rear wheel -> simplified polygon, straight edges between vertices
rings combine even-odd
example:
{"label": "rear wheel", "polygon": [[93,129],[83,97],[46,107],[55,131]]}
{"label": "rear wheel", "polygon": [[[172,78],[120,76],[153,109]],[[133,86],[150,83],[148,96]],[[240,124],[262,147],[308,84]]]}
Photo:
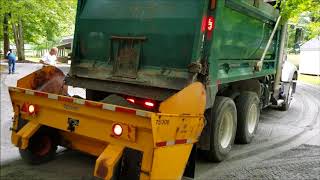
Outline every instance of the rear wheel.
{"label": "rear wheel", "polygon": [[231,149],[234,142],[235,135],[236,131],[237,121],[237,112],[236,107],[232,99],[225,97],[216,97],[214,105],[212,109],[207,116],[211,122],[211,132],[210,145],[210,149],[207,153],[207,159],[211,161],[219,162],[224,160]]}
{"label": "rear wheel", "polygon": [[236,142],[244,144],[250,143],[252,140],[257,129],[258,124],[259,122],[260,112],[259,103],[259,99],[257,94],[253,92],[244,92],[240,94],[240,96],[236,99],[237,115],[238,121],[237,125]]}
{"label": "rear wheel", "polygon": [[25,149],[19,149],[20,154],[23,160],[25,160],[27,163],[35,165],[47,162],[55,158],[57,147],[57,143],[56,143],[53,135],[45,132],[40,132],[36,134],[29,140],[29,144],[27,148]]}

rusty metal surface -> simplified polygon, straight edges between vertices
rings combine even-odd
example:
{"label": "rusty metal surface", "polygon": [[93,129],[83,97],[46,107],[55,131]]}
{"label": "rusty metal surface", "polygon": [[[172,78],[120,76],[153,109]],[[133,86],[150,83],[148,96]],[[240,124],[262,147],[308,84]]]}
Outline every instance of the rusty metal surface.
{"label": "rusty metal surface", "polygon": [[137,76],[139,66],[141,50],[142,43],[145,39],[145,37],[126,37],[112,36],[111,39],[111,44],[112,42],[111,48],[111,52],[116,52],[114,56],[113,53],[110,60],[113,62],[113,75],[116,76],[130,78],[136,78]]}
{"label": "rusty metal surface", "polygon": [[[134,78],[117,77],[112,75],[112,67],[108,66],[98,65],[94,66],[91,64],[87,64],[81,63],[83,64],[76,64],[71,67],[72,70],[70,74],[71,76],[84,77],[82,78],[95,79],[109,81],[114,81],[124,83],[135,84],[139,85],[156,87],[169,89],[180,90],[187,86],[189,84],[193,74],[189,72],[184,70],[165,68],[161,68],[157,69],[153,68],[140,68],[137,73],[137,77],[133,79]],[[88,89],[95,89],[93,87]],[[106,89],[101,91],[108,91]]]}
{"label": "rusty metal surface", "polygon": [[176,90],[146,86],[126,83],[111,81],[100,80],[87,78],[77,77],[73,77],[67,76],[66,79],[66,84],[71,86],[80,87],[88,89],[107,92],[117,94],[123,94],[127,95],[132,96],[149,99],[150,98],[154,100],[161,101],[166,99],[171,96],[177,92]]}
{"label": "rusty metal surface", "polygon": [[114,76],[117,76],[131,78],[136,78],[138,69],[139,57],[139,53],[137,50],[137,49],[129,47],[126,47],[119,49],[119,52],[116,58],[116,60],[114,64]]}
{"label": "rusty metal surface", "polygon": [[22,78],[17,81],[17,87],[29,89],[33,90],[37,90],[50,93],[58,94],[67,95],[67,86],[64,85],[64,80],[65,76],[63,72],[59,69],[53,66],[43,66],[42,68]]}

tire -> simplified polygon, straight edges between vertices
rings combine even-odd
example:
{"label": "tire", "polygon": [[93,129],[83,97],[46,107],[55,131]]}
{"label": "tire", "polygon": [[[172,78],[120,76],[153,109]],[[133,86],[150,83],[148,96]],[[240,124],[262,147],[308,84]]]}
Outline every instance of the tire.
{"label": "tire", "polygon": [[[211,124],[210,145],[210,150],[206,152],[206,156],[209,161],[216,162],[220,162],[224,160],[227,156],[231,149],[234,142],[236,132],[237,122],[237,112],[236,107],[234,102],[231,98],[225,97],[221,97],[217,96],[215,100],[214,106],[211,110],[209,116],[207,113],[208,120],[212,120]],[[223,129],[228,129],[222,132]]]}
{"label": "tire", "polygon": [[285,93],[284,101],[279,108],[282,111],[287,111],[289,108],[290,107],[293,94],[294,89],[293,88],[293,82],[289,82],[291,83],[286,83],[285,86],[288,86],[284,88],[286,95]]}
{"label": "tire", "polygon": [[32,136],[30,140],[29,139],[29,144],[27,148],[25,149],[19,149],[20,156],[21,156],[23,160],[29,164],[36,165],[44,163],[49,161],[55,158],[56,155],[57,145],[54,134],[49,133],[40,131],[33,136]]}
{"label": "tire", "polygon": [[254,136],[258,126],[260,115],[260,102],[259,98],[257,94],[253,92],[242,92],[238,98],[236,99],[237,115],[238,122],[237,123],[236,142],[239,143],[243,144],[247,144],[251,142]]}
{"label": "tire", "polygon": [[298,75],[296,71],[293,76],[292,86],[293,90],[293,95],[296,91],[296,87],[297,85]]}

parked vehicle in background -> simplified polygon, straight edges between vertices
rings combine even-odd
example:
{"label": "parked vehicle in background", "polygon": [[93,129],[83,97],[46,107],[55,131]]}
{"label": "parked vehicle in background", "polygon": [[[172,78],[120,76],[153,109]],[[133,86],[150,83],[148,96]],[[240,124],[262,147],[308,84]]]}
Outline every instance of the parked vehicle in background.
{"label": "parked vehicle in background", "polygon": [[[39,163],[53,158],[57,144],[97,156],[94,175],[105,179],[129,177],[133,179],[180,179],[183,174],[190,177],[194,175],[195,152],[199,148],[208,161],[224,161],[235,142],[243,144],[251,142],[257,129],[261,109],[273,105],[278,106],[283,110],[288,110],[295,87],[297,70],[283,65],[286,55],[287,25],[281,22],[280,11],[262,0],[251,1],[247,0],[186,0],[182,1],[160,0],[155,1],[133,0],[118,1],[114,0],[79,0],[73,46],[71,68],[66,78],[55,68],[49,66],[18,81],[18,88],[9,88],[15,112],[15,119],[13,129],[13,144],[20,148],[21,156],[31,163]],[[65,85],[86,88],[86,99],[68,97]],[[39,147],[33,144],[45,144]]]}

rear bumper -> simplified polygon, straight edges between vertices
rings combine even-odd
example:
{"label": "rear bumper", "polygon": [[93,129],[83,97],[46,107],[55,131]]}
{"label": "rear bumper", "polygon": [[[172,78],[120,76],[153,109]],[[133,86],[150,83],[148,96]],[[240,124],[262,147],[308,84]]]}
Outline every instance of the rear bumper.
{"label": "rear bumper", "polygon": [[[179,179],[182,175],[192,149],[194,143],[196,143],[200,135],[204,125],[203,111],[205,103],[205,97],[204,90],[199,91],[199,95],[204,96],[204,98],[200,98],[202,102],[199,108],[183,108],[179,102],[188,106],[187,100],[182,93],[176,95],[164,102],[161,108],[163,113],[157,113],[139,110],[92,101],[26,89],[9,87],[9,90],[15,113],[12,135],[12,143],[22,149],[28,148],[28,141],[37,130],[43,126],[49,127],[57,130],[62,138],[60,144],[70,148],[79,150],[99,157],[97,158],[94,175],[106,179],[110,179],[114,174],[115,169],[119,163],[129,162],[129,166],[133,160],[127,161],[122,160],[130,154],[134,157],[141,157],[136,159],[136,164],[140,164],[136,171],[132,171],[133,174],[138,174],[138,179]],[[36,114],[30,115],[21,111],[22,107],[24,103],[32,104],[38,107]],[[117,136],[113,133],[112,128],[114,124],[120,124],[123,130],[122,136]],[[28,121],[22,128],[18,129],[18,118]],[[188,93],[195,93],[194,88],[186,91]],[[180,112],[186,111],[185,115]],[[189,102],[195,104],[200,104],[195,102]],[[196,100],[191,98],[190,101]]]}

